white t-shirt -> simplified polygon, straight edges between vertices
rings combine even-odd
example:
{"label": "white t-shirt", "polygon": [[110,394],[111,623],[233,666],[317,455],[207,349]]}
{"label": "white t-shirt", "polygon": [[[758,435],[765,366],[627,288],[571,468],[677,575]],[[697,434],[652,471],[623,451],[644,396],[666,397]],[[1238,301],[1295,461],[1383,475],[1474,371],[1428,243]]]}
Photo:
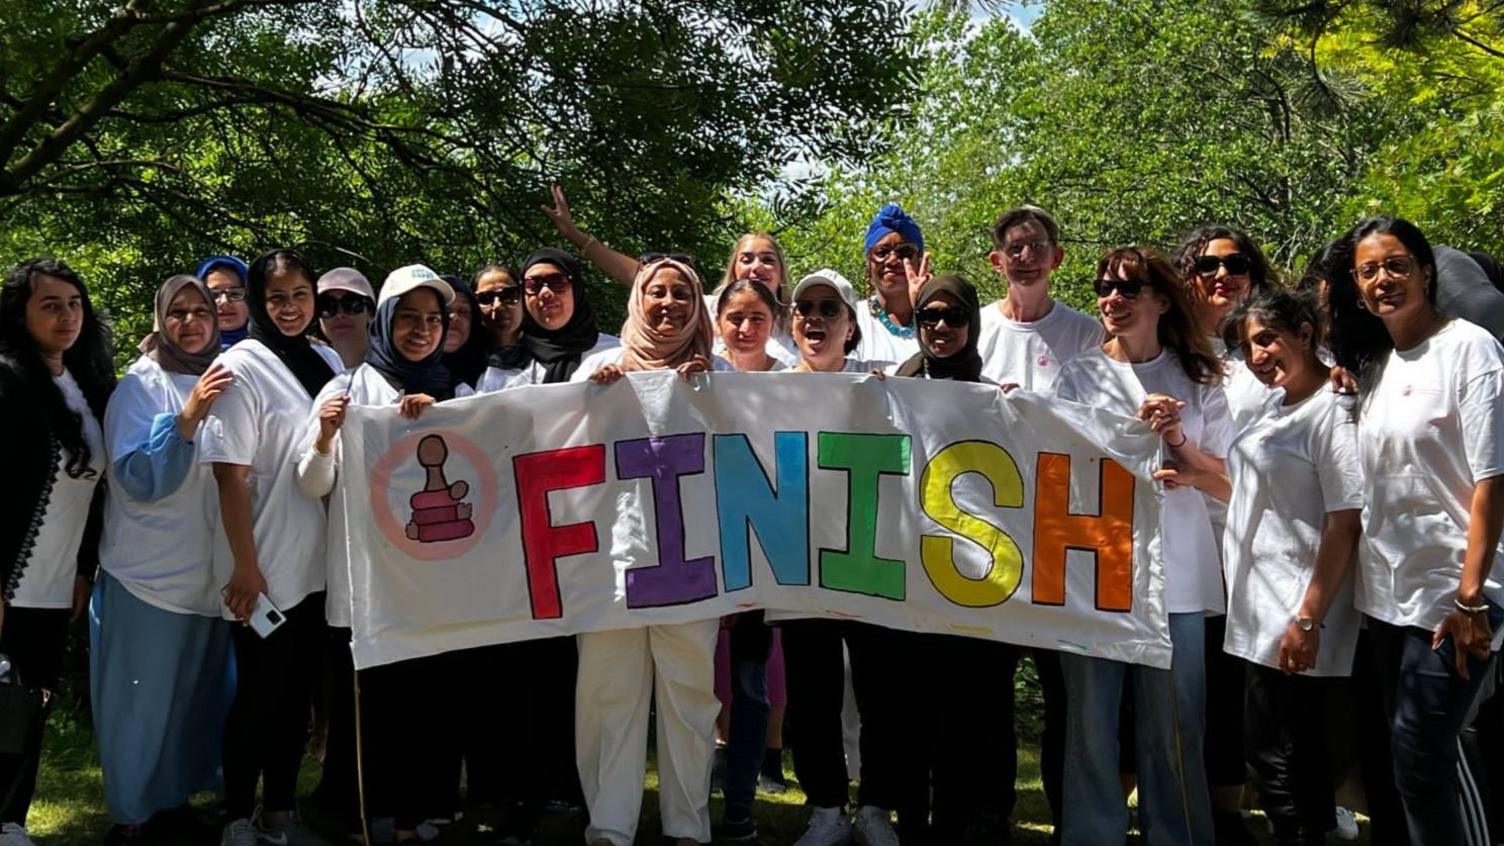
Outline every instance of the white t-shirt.
{"label": "white t-shirt", "polygon": [[74,377],[66,370],[53,380],[61,392],[68,407],[82,417],[82,435],[90,451],[89,469],[95,472],[90,476],[74,479],[66,471],[70,453],[65,448],[61,448],[43,518],[11,603],[17,607],[40,609],[70,609],[72,605],[79,553],[92,499],[97,485],[104,477],[107,463],[102,430]]}
{"label": "white t-shirt", "polygon": [[857,347],[851,351],[850,356],[862,360],[901,363],[919,352],[917,333],[905,338],[892,334],[882,322],[872,313],[871,298],[858,300],[855,307],[856,321],[861,337]]}
{"label": "white t-shirt", "polygon": [[[620,364],[624,351],[618,346],[592,353],[583,359],[569,381],[574,382],[586,381],[598,370],[608,365],[615,365]],[[735,372],[735,368],[719,356],[712,356],[710,360],[711,372]]]}
{"label": "white t-shirt", "polygon": [[[766,354],[785,367],[791,367],[799,363],[800,357],[797,345],[788,329],[779,330],[775,322],[774,327],[765,343]],[[705,305],[713,325],[716,323],[718,294],[711,293],[704,296]],[[714,355],[726,357],[726,346],[718,330],[715,334],[712,351]]]}
{"label": "white t-shirt", "polygon": [[1021,389],[1046,393],[1050,392],[1063,364],[1074,356],[1099,346],[1105,340],[1101,322],[1056,301],[1045,316],[1034,322],[1015,321],[1003,315],[1001,307],[1005,300],[999,300],[981,309],[978,351],[983,361],[982,375],[999,384],[1016,384]]}
{"label": "white t-shirt", "polygon": [[[546,367],[537,361],[532,361],[527,367],[512,369],[489,367],[483,373],[476,386],[476,393],[488,393],[528,385],[543,384],[546,377]],[[620,346],[620,341],[617,336],[599,333],[594,347],[582,355],[581,362],[597,353]]]}
{"label": "white t-shirt", "polygon": [[[1222,388],[1191,381],[1175,354],[1167,349],[1150,362],[1132,364],[1111,359],[1100,347],[1078,355],[1066,363],[1054,386],[1058,397],[1136,418],[1143,401],[1150,393],[1160,393],[1187,402],[1181,412],[1182,430],[1190,441],[1211,456],[1224,457],[1233,434]],[[1167,606],[1169,613],[1223,612],[1225,601],[1218,550],[1202,494],[1191,487],[1162,490],[1161,527]]]}
{"label": "white t-shirt", "polygon": [[[222,600],[213,570],[214,528],[220,521],[218,494],[211,467],[195,462],[177,490],[158,500],[144,503],[131,498],[111,473],[99,564],[135,597],[155,607],[172,612],[219,617]],[[106,414],[104,428],[111,463],[146,444],[155,419],[164,412],[177,415],[200,377],[166,371],[149,356],[142,356],[133,363],[112,394]]]}
{"label": "white t-shirt", "polygon": [[[1235,436],[1227,458],[1232,490],[1222,548],[1229,596],[1224,651],[1270,668],[1279,669],[1279,643],[1290,622],[1296,617],[1313,575],[1327,513],[1363,507],[1363,479],[1358,457],[1357,428],[1351,414],[1355,399],[1322,387],[1312,396],[1293,406],[1282,405],[1284,391],[1265,391],[1269,402],[1261,415],[1253,415]],[[1334,596],[1323,624],[1316,663],[1307,673],[1316,676],[1345,676],[1351,673],[1360,620],[1352,602],[1353,579],[1350,572]]]}
{"label": "white t-shirt", "polygon": [[[1358,610],[1394,625],[1433,629],[1452,610],[1466,549],[1471,504],[1475,483],[1504,473],[1504,350],[1486,330],[1460,319],[1453,319],[1426,341],[1409,350],[1391,352],[1376,387],[1365,397],[1359,422],[1360,449],[1367,486],[1356,600]],[[1504,567],[1496,550],[1484,584],[1493,602],[1504,601]]]}
{"label": "white t-shirt", "polygon": [[[1271,389],[1262,383],[1247,366],[1241,355],[1230,353],[1221,338],[1213,337],[1209,340],[1214,351],[1225,367],[1222,383],[1234,432],[1240,431],[1264,415],[1268,401],[1282,402],[1283,389]],[[1228,520],[1228,504],[1210,496],[1205,496],[1206,508],[1213,530],[1219,542],[1219,553]]]}
{"label": "white t-shirt", "polygon": [[[250,338],[222,354],[218,360],[234,373],[234,380],[214,404],[199,431],[199,461],[250,466],[254,542],[258,566],[266,581],[268,597],[276,607],[286,612],[311,594],[326,588],[325,548],[326,522],[324,506],[301,495],[296,487],[296,466],[304,447],[312,400],[292,373],[268,347]],[[222,521],[216,524],[215,576],[221,588],[228,583],[234,566]],[[338,356],[330,347],[313,346],[335,374],[344,372]],[[228,608],[221,609],[225,619],[234,619]]]}

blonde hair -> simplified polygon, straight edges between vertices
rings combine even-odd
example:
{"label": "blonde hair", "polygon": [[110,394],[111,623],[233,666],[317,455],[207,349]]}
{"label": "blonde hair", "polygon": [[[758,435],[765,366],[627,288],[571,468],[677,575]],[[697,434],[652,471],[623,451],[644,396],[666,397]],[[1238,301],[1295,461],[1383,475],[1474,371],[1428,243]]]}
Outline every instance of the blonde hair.
{"label": "blonde hair", "polygon": [[776,238],[766,233],[756,232],[743,234],[733,245],[720,283],[711,293],[717,296],[728,286],[737,279],[736,270],[740,254],[748,249],[755,241],[766,241],[778,260],[779,268],[777,283],[774,289],[774,298],[778,306],[774,314],[774,324],[779,331],[787,332],[789,327],[789,294],[791,290],[788,265],[785,254]]}

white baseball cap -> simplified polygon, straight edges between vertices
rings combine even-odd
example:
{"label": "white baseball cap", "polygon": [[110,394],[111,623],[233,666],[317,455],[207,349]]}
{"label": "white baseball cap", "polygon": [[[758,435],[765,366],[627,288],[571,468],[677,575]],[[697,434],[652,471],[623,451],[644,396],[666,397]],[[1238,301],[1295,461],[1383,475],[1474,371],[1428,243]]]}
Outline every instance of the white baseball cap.
{"label": "white baseball cap", "polygon": [[795,286],[791,295],[791,300],[795,300],[808,288],[818,285],[823,285],[833,288],[844,302],[852,309],[856,310],[856,296],[853,286],[842,274],[832,269],[821,269],[805,276]]}
{"label": "white baseball cap", "polygon": [[455,292],[451,285],[426,266],[415,264],[398,268],[389,274],[382,285],[379,304],[391,299],[400,297],[420,287],[429,287],[438,292],[444,305],[448,306],[455,299]]}

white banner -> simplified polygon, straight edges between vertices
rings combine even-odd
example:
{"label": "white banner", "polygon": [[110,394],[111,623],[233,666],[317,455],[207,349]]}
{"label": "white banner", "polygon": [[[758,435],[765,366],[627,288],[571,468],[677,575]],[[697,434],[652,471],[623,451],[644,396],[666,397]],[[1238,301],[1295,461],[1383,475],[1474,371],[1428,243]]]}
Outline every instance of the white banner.
{"label": "white banner", "polygon": [[352,408],[341,438],[356,665],[365,667],[462,648],[554,635],[706,619],[754,608],[767,608],[771,618],[814,616],[859,619],[894,628],[982,637],[1169,668],[1170,649],[1158,536],[1159,487],[1147,479],[1159,460],[1159,439],[1138,421],[1018,391],[1005,396],[993,386],[844,374],[712,374],[686,385],[671,372],[637,373],[608,388],[588,383],[523,388],[443,403],[414,423],[385,407]]}

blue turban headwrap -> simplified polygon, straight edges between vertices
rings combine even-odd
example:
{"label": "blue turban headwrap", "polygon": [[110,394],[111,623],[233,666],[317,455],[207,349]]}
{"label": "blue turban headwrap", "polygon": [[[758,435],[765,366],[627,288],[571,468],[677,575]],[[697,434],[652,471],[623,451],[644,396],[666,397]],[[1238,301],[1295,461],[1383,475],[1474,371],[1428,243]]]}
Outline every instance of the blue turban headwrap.
{"label": "blue turban headwrap", "polygon": [[922,232],[918,224],[897,203],[888,203],[880,209],[869,224],[865,238],[864,253],[870,253],[877,242],[890,233],[897,232],[914,245],[920,254],[924,254],[924,244]]}

